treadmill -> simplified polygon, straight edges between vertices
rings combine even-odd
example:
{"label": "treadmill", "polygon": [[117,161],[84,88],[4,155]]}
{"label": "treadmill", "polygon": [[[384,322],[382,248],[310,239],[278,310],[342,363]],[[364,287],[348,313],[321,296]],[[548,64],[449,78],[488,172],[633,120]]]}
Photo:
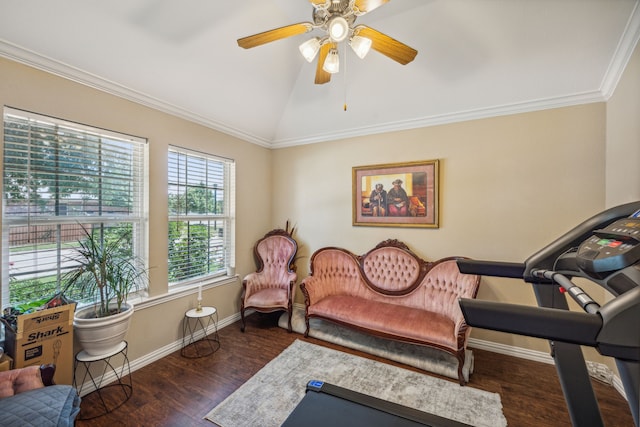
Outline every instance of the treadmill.
{"label": "treadmill", "polygon": [[374,397],[318,380],[312,380],[307,383],[305,395],[281,427],[426,427],[471,427],[470,425]]}
{"label": "treadmill", "polygon": [[[501,277],[520,278],[532,285],[538,303],[536,307],[461,298],[460,305],[466,321],[470,326],[534,337],[547,338],[573,426],[603,426],[602,417],[580,346],[594,347],[600,354],[614,358],[636,427],[640,427],[639,415],[640,399],[640,201],[608,209],[588,219],[534,254],[522,263],[467,260],[458,260],[458,266],[462,273]],[[588,279],[607,290],[613,297],[601,306],[571,280],[575,278]],[[583,311],[569,311],[567,295],[577,302]]]}

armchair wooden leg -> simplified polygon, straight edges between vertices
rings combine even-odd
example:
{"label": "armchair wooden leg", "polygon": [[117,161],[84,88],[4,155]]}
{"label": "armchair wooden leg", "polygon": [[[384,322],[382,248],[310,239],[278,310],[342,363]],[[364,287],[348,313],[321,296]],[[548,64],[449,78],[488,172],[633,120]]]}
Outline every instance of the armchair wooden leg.
{"label": "armchair wooden leg", "polygon": [[465,363],[465,358],[466,358],[464,350],[463,351],[458,353],[457,357],[458,361],[458,376],[459,384],[463,387],[466,383],[463,372],[463,368]]}
{"label": "armchair wooden leg", "polygon": [[287,312],[288,314],[288,332],[291,333],[292,331],[292,324],[293,308],[291,300],[290,302],[289,300]]}
{"label": "armchair wooden leg", "polygon": [[241,317],[241,332],[244,332],[245,330],[245,320],[244,311],[244,307],[241,307],[241,313],[240,311]]}
{"label": "armchair wooden leg", "polygon": [[309,337],[309,332],[310,326],[309,317],[305,315],[305,324],[306,328],[305,330],[304,337],[307,338]]}

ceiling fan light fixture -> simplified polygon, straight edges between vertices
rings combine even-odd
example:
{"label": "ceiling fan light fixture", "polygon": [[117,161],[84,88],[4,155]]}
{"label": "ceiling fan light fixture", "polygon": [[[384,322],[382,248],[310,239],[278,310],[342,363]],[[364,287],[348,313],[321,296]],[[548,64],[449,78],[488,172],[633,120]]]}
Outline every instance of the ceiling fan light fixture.
{"label": "ceiling fan light fixture", "polygon": [[332,48],[327,55],[323,64],[323,70],[330,74],[334,74],[339,72],[339,58],[338,49]]}
{"label": "ceiling fan light fixture", "polygon": [[314,37],[300,44],[299,49],[302,55],[307,62],[312,62],[318,52],[320,48],[320,41],[318,37]]}
{"label": "ceiling fan light fixture", "polygon": [[349,25],[346,19],[340,16],[335,16],[329,21],[327,29],[330,39],[335,42],[340,42],[346,39],[349,33]]}
{"label": "ceiling fan light fixture", "polygon": [[371,48],[372,44],[372,40],[368,38],[356,35],[352,37],[349,43],[352,49],[361,60],[367,55]]}

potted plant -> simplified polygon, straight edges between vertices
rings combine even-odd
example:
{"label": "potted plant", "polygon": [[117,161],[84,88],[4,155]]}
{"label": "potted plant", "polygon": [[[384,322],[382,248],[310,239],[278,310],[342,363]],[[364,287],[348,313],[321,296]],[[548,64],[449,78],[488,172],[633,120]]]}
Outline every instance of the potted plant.
{"label": "potted plant", "polygon": [[126,302],[128,295],[147,281],[147,272],[142,261],[130,253],[128,242],[131,238],[131,230],[119,230],[115,233],[107,232],[91,231],[83,226],[84,238],[78,242],[74,255],[68,259],[75,265],[64,277],[66,292],[77,296],[81,299],[96,301],[94,304],[78,309],[74,316],[74,327],[77,338],[83,349],[91,356],[101,356],[115,351],[121,343],[128,330],[133,312],[133,305]]}

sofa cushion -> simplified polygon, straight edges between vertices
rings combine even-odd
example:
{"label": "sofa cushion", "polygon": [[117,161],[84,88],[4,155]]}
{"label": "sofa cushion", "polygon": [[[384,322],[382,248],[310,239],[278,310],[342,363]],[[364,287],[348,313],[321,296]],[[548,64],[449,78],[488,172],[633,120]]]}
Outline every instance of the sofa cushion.
{"label": "sofa cushion", "polygon": [[266,307],[279,307],[288,305],[289,295],[288,289],[276,288],[265,288],[253,294],[246,298],[245,303],[245,307],[253,307],[253,306],[265,308]]}
{"label": "sofa cushion", "polygon": [[346,295],[336,295],[327,297],[308,307],[308,314],[325,318],[368,330],[381,335],[387,335],[410,342],[421,343],[447,348],[456,351],[458,346],[455,325],[452,320],[440,314],[416,308],[378,301],[373,301]]}

